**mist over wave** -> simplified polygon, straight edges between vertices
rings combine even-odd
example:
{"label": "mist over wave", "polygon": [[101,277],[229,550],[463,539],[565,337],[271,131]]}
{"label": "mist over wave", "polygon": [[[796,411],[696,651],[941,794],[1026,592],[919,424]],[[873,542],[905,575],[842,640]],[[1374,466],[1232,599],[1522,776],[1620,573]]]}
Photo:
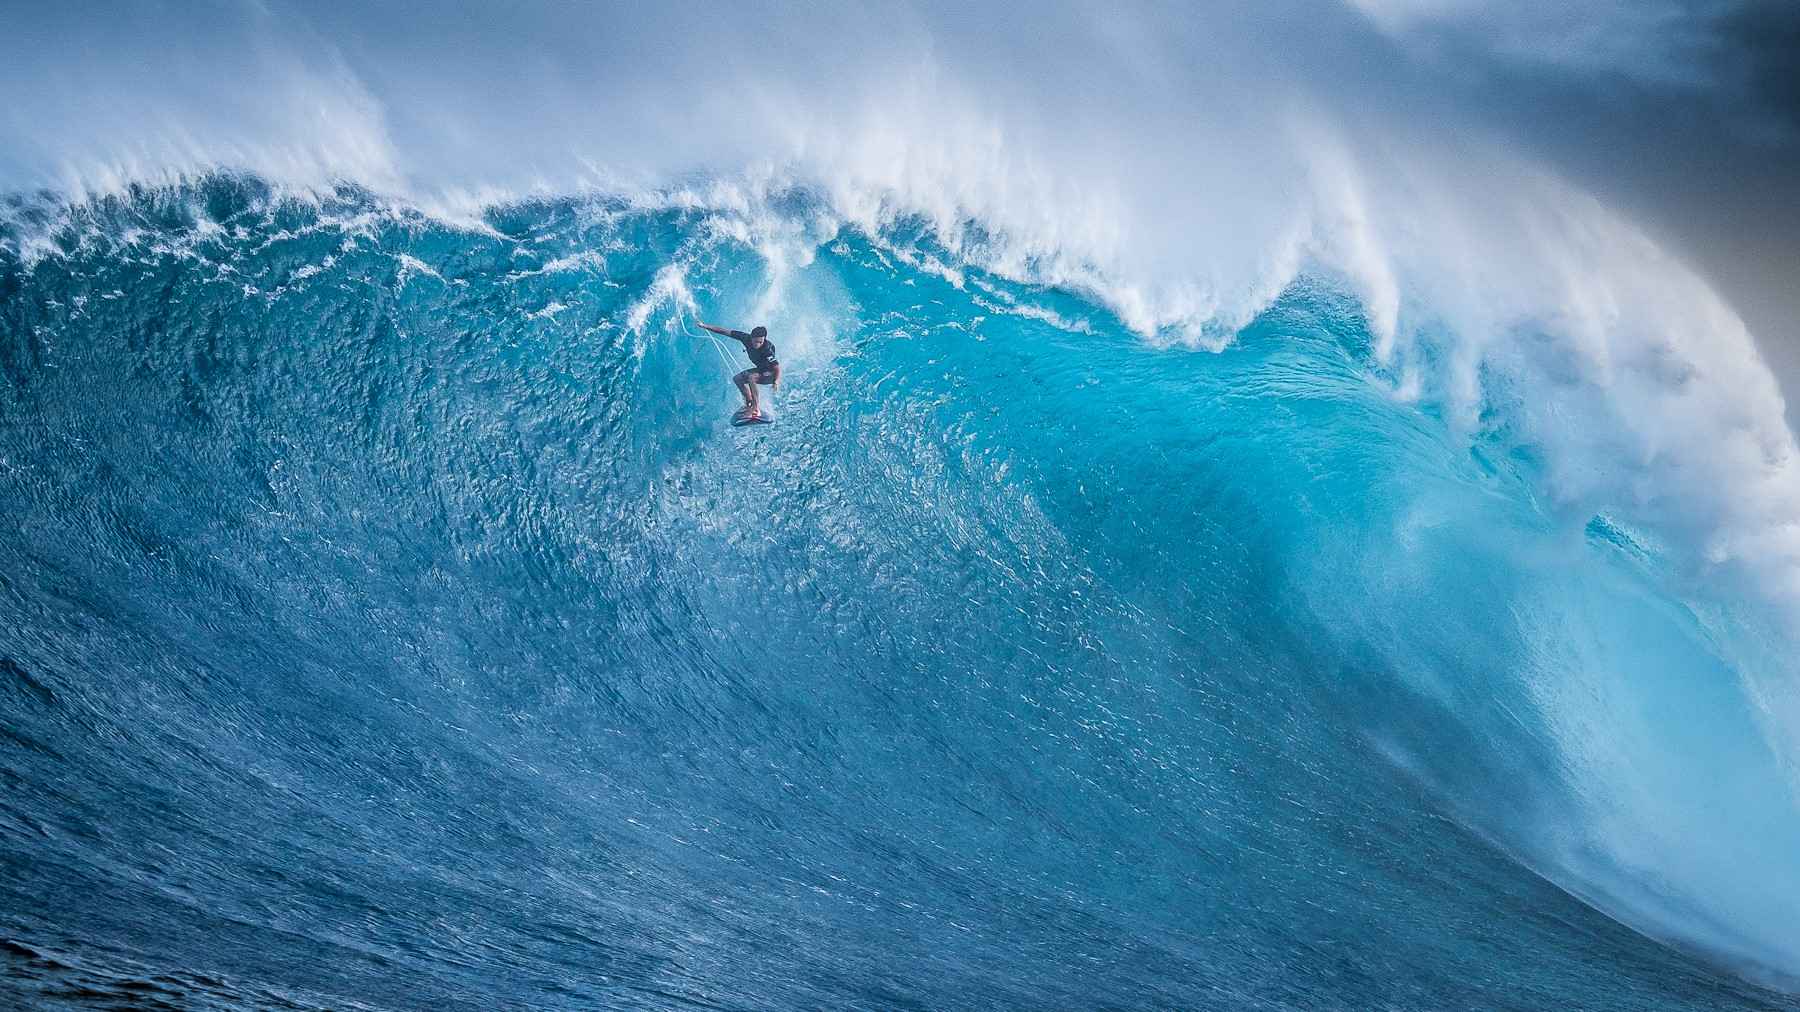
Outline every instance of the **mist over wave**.
{"label": "mist over wave", "polygon": [[[1435,1007],[1496,997],[1450,969],[1484,951],[1530,1004],[1780,1004],[1685,954],[1791,989],[1800,827],[1800,474],[1780,392],[1739,317],[1691,268],[1611,207],[1363,59],[1417,11],[1276,6],[1254,16],[1055,6],[1025,27],[992,10],[521,11],[488,15],[126,4],[103,22],[35,11],[7,45],[0,153],[6,492],[25,518],[6,542],[9,772],[30,798],[8,810],[10,926],[33,960],[201,967],[202,939],[228,937],[232,971],[321,1001],[405,996],[371,967],[470,974],[462,988],[551,1004],[723,995],[725,1003],[1084,1003]],[[727,443],[723,368],[683,321],[768,322],[797,377],[761,443]],[[394,938],[435,915],[501,934],[507,970]],[[352,989],[257,956],[267,931],[356,953]],[[139,918],[78,904],[62,942],[47,897],[126,881]],[[1629,32],[1564,59],[1692,67]],[[593,952],[626,937],[613,965],[627,990],[592,992]],[[291,908],[261,876],[300,854]],[[1419,989],[1378,982],[1396,945]],[[741,988],[758,959],[776,964],[763,999]],[[1486,933],[1470,926],[1499,906],[1528,911]],[[117,793],[68,787],[63,762]],[[389,810],[339,808],[351,785]],[[232,920],[209,933],[185,908]],[[162,943],[142,925],[188,923]]]}

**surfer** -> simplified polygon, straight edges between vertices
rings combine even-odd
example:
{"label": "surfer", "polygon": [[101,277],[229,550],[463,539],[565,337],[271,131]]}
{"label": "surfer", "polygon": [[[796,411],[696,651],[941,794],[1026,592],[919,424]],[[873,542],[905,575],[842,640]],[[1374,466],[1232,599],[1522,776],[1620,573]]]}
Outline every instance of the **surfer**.
{"label": "surfer", "polygon": [[741,342],[753,366],[734,375],[733,381],[743,396],[745,404],[734,416],[735,422],[762,422],[757,384],[771,385],[772,390],[778,390],[782,367],[776,356],[776,347],[767,337],[767,327],[757,326],[747,333],[715,326],[699,322],[699,326],[707,331],[732,338]]}

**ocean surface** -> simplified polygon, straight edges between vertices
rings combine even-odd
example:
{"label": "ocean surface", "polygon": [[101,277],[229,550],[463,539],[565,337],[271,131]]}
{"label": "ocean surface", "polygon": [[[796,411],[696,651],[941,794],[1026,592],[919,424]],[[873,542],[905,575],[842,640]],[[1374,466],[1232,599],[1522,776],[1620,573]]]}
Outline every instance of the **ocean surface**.
{"label": "ocean surface", "polygon": [[[1492,369],[1473,418],[1380,355],[1363,301],[1328,271],[1302,271],[1246,326],[1204,341],[1132,329],[1091,292],[991,268],[904,215],[873,231],[844,223],[803,186],[745,209],[599,195],[502,202],[455,222],[347,186],[302,197],[244,175],[217,175],[74,204],[24,193],[5,198],[0,248],[0,1006],[210,1009],[1800,1009],[1800,808],[1754,665],[1787,656],[1761,605],[1691,569],[1665,532],[1549,494],[1548,427],[1594,420],[1532,413],[1537,392]],[[787,372],[770,427],[730,428],[741,353],[702,336],[694,322],[769,327]],[[1414,364],[1457,351],[1424,337]]]}

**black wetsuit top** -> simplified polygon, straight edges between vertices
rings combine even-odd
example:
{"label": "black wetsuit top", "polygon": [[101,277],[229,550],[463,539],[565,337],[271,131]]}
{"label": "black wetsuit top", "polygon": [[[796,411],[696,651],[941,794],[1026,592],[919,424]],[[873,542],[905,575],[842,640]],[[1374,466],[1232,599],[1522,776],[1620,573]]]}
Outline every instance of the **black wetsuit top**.
{"label": "black wetsuit top", "polygon": [[744,349],[758,371],[771,370],[777,363],[775,345],[766,336],[760,348],[749,343],[750,334],[733,331],[732,336],[742,342]]}

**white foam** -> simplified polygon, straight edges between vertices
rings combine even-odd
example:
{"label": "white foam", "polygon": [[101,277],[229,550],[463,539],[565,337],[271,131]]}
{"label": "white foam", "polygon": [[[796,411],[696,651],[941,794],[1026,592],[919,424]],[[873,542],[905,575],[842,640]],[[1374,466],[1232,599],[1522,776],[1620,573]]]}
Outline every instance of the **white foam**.
{"label": "white foam", "polygon": [[648,291],[631,305],[626,314],[627,331],[635,336],[641,336],[652,314],[667,305],[691,312],[694,305],[693,297],[687,285],[684,269],[680,265],[671,264],[663,267],[656,274]]}

